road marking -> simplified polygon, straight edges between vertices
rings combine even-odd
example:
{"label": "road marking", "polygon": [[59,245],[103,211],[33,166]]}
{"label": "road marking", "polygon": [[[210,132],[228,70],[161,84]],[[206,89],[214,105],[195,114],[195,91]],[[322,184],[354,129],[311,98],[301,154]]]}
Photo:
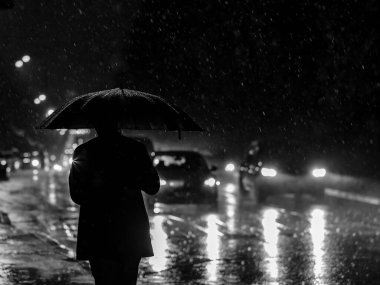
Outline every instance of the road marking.
{"label": "road marking", "polygon": [[[204,227],[203,227],[199,225],[194,222],[190,221],[186,221],[185,219],[172,215],[168,215],[167,218],[169,218],[171,220],[177,221],[183,223],[188,224],[198,230],[206,234],[209,234],[209,232],[208,228]],[[218,219],[216,220],[216,224],[220,225],[224,223]],[[223,236],[225,235],[221,232],[217,230],[216,233],[219,236]]]}
{"label": "road marking", "polygon": [[336,189],[329,188],[325,188],[324,190],[325,194],[331,196],[346,199],[365,203],[375,205],[380,205],[380,199],[378,198],[364,195],[351,193],[352,192],[347,192]]}

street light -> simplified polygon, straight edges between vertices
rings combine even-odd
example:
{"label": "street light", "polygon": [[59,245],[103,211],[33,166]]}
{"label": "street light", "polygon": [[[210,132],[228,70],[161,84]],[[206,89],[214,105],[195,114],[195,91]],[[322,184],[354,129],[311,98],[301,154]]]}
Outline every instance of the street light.
{"label": "street light", "polygon": [[31,58],[29,55],[25,55],[23,56],[22,57],[22,58],[16,61],[15,64],[16,68],[20,68],[23,67],[24,63],[26,63],[30,62]]}
{"label": "street light", "polygon": [[46,99],[46,95],[44,94],[40,94],[38,98],[40,101],[45,101]]}
{"label": "street light", "polygon": [[28,55],[24,55],[22,58],[22,60],[24,63],[28,63],[31,59],[32,58]]}
{"label": "street light", "polygon": [[21,68],[23,66],[24,62],[21,60],[19,60],[15,62],[16,69],[17,68]]}

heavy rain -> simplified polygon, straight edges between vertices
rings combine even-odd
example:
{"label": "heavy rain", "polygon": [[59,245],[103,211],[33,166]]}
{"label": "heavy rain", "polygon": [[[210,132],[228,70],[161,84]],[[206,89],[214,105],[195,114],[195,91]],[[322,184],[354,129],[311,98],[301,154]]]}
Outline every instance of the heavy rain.
{"label": "heavy rain", "polygon": [[[116,253],[124,265],[136,256],[140,259],[136,284],[380,284],[380,124],[379,120],[380,60],[380,33],[377,21],[380,3],[374,0],[316,1],[165,1],[143,0],[48,1],[2,0],[0,7],[0,284],[74,284],[81,285],[98,284],[113,284],[110,262]],[[97,229],[87,241],[78,232],[89,202],[93,203],[90,219]],[[82,258],[80,235],[85,244],[97,245],[89,257]],[[115,138],[111,122],[117,125],[128,149],[123,150]],[[82,201],[76,193],[85,190],[93,197]],[[154,255],[133,251],[151,245]],[[103,281],[99,264],[110,270]],[[140,233],[146,216],[147,236]],[[100,140],[107,150],[92,146]],[[114,196],[120,189],[128,193]],[[137,207],[139,200],[143,201],[143,209]]]}

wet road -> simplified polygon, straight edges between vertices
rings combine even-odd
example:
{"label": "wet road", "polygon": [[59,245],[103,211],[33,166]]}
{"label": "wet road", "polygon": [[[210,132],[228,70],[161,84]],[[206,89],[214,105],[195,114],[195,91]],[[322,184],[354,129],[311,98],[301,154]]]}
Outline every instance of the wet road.
{"label": "wet road", "polygon": [[[271,197],[265,204],[257,205],[252,197],[241,197],[237,188],[235,176],[222,174],[219,192],[219,201],[217,209],[202,205],[169,205],[157,204],[154,211],[150,212],[151,231],[155,256],[143,260],[140,269],[140,284],[380,284],[380,208],[376,205],[339,199],[304,197],[297,197],[286,195]],[[27,173],[12,178],[15,183],[32,183],[34,191],[29,194],[34,196],[25,204],[25,193],[19,190],[13,195],[20,195],[20,203],[18,207],[28,213],[28,220],[20,215],[11,217],[16,226],[44,231],[53,239],[57,240],[70,256],[74,254],[78,209],[69,199],[65,175],[58,177],[52,175]]]}

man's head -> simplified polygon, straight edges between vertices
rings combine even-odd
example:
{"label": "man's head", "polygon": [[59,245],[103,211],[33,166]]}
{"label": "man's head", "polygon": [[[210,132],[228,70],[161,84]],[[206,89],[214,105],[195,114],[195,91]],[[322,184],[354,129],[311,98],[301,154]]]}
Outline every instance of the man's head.
{"label": "man's head", "polygon": [[99,119],[94,121],[94,123],[95,129],[98,135],[98,136],[111,135],[116,133],[120,134],[121,133],[121,129],[119,127],[117,122],[116,121],[109,118],[99,118]]}

